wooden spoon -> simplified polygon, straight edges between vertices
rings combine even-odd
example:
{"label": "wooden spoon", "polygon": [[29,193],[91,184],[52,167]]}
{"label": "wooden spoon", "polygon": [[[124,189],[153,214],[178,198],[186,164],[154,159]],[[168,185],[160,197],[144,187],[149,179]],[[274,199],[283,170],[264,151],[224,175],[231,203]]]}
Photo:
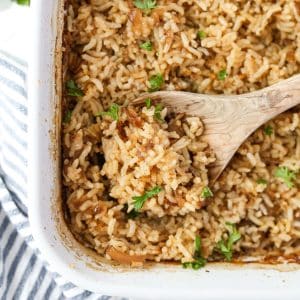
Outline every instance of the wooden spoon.
{"label": "wooden spoon", "polygon": [[216,155],[217,159],[210,169],[212,183],[218,178],[233,156],[239,147],[247,138],[252,133],[260,126],[276,116],[300,103],[300,75],[297,75],[261,90],[241,95],[209,95],[175,91],[162,91],[149,94],[144,94],[133,102],[135,104],[141,104],[146,98],[150,98],[160,103],[169,108],[176,113],[184,113],[195,116],[200,116],[205,126],[205,130],[204,137]]}

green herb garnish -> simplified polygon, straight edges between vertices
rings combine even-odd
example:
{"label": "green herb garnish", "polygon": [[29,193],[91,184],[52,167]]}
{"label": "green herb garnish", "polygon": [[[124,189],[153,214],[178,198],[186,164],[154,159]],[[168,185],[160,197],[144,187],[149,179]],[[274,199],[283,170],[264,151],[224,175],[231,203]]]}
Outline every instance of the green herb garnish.
{"label": "green herb garnish", "polygon": [[288,188],[292,188],[294,185],[293,181],[297,180],[296,179],[296,173],[288,168],[289,167],[281,166],[283,167],[278,167],[275,172],[275,177],[282,179],[282,181],[286,184]]}
{"label": "green herb garnish", "polygon": [[146,108],[149,109],[151,108],[151,100],[152,99],[148,98],[146,99],[145,100]]}
{"label": "green herb garnish", "polygon": [[208,187],[204,187],[201,193],[201,197],[205,199],[213,196],[213,194],[210,188]]}
{"label": "green herb garnish", "polygon": [[25,5],[29,6],[30,4],[30,0],[17,0],[17,4],[21,5]]}
{"label": "green herb garnish", "polygon": [[195,270],[197,270],[205,266],[206,262],[206,260],[202,255],[201,244],[201,240],[200,236],[196,236],[195,241],[195,249],[193,257],[194,257],[194,260],[195,261],[182,263],[183,268],[191,268]]}
{"label": "green herb garnish", "polygon": [[204,267],[206,264],[206,259],[202,258],[197,260],[196,260],[192,262],[186,262],[182,263],[182,265],[184,269],[191,268],[194,270],[199,270],[199,269]]}
{"label": "green herb garnish", "polygon": [[154,116],[158,121],[162,121],[161,113],[163,109],[162,104],[157,104],[155,107]]}
{"label": "green herb garnish", "polygon": [[222,240],[217,243],[217,245],[216,249],[224,256],[227,261],[231,261],[233,253],[233,244],[240,240],[241,236],[236,227],[236,225],[228,222],[226,222],[229,234],[228,238],[226,241],[222,239]]}
{"label": "green herb garnish", "polygon": [[201,30],[200,29],[197,33],[198,38],[201,40],[205,38],[207,37],[205,36],[207,36],[205,32]]}
{"label": "green herb garnish", "polygon": [[153,47],[151,41],[147,41],[147,42],[141,44],[140,47],[140,48],[145,50],[148,51],[152,51],[153,49]]}
{"label": "green herb garnish", "polygon": [[149,90],[150,92],[154,92],[160,90],[160,89],[164,83],[164,79],[162,75],[161,74],[158,74],[151,76],[149,81],[150,85],[150,89]]}
{"label": "green herb garnish", "polygon": [[134,3],[134,5],[138,8],[146,11],[150,11],[150,10],[155,8],[156,6],[156,0],[135,0]]}
{"label": "green herb garnish", "polygon": [[67,90],[67,95],[70,96],[77,97],[81,97],[85,94],[83,92],[77,85],[74,81],[75,80],[69,80],[69,82],[68,80],[66,84]]}
{"label": "green herb garnish", "polygon": [[72,115],[72,111],[68,110],[67,110],[64,117],[63,122],[66,123],[70,123]]}
{"label": "green herb garnish", "polygon": [[146,192],[141,196],[136,196],[131,198],[134,200],[133,205],[134,203],[134,208],[136,212],[139,212],[140,210],[143,206],[146,201],[147,200],[152,197],[156,195],[163,190],[162,189],[162,188],[158,186],[157,186]]}
{"label": "green herb garnish", "polygon": [[224,69],[218,72],[220,73],[217,74],[217,78],[222,81],[224,81],[228,75],[227,71]]}
{"label": "green herb garnish", "polygon": [[119,117],[119,112],[120,108],[118,104],[114,103],[109,107],[108,111],[105,112],[101,112],[96,115],[97,116],[110,116],[113,120],[118,121]]}
{"label": "green herb garnish", "polygon": [[201,254],[201,238],[198,236],[196,236],[195,241],[195,253],[199,254],[200,252]]}
{"label": "green herb garnish", "polygon": [[267,185],[268,183],[268,181],[262,178],[259,179],[255,182],[258,184]]}
{"label": "green herb garnish", "polygon": [[264,128],[264,132],[267,136],[271,136],[273,133],[273,128],[269,125]]}

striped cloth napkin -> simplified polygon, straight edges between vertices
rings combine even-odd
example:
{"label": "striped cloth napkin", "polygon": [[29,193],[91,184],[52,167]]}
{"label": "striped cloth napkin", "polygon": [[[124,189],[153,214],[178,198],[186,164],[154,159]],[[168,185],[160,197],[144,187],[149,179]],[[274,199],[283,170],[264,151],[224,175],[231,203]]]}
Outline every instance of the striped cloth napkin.
{"label": "striped cloth napkin", "polygon": [[27,215],[27,195],[27,129],[28,122],[27,117],[26,64],[20,60],[0,51],[0,299],[4,300],[49,299],[115,299],[119,298],[104,296],[82,290],[64,279],[52,270],[43,259],[36,247],[31,233]]}

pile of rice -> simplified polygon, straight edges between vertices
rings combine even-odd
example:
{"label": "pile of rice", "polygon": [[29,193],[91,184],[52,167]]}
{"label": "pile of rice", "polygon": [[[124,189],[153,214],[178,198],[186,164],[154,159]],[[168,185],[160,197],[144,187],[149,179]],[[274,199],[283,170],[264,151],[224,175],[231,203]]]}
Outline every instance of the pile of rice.
{"label": "pile of rice", "polygon": [[[201,198],[201,192],[208,185],[207,166],[215,160],[207,144],[200,139],[203,132],[203,126],[199,117],[186,117],[180,115],[171,120],[169,124],[155,118],[155,106],[148,109],[144,107],[140,112],[131,107],[123,109],[120,120],[111,122],[111,117],[101,123],[102,145],[105,161],[100,174],[109,179],[109,195],[122,205],[127,204],[129,212],[133,209],[132,197],[141,195],[157,186],[162,189],[158,196],[152,198],[145,202],[142,211],[147,212],[147,216],[160,218],[167,214],[172,216],[185,215],[201,207],[205,199]],[[166,114],[167,110],[165,108],[162,114]]]}
{"label": "pile of rice", "polygon": [[[164,79],[163,90],[183,90],[195,92],[236,94],[256,90],[300,72],[300,1],[257,1],[181,0],[177,1],[157,0],[157,7],[145,14],[129,0],[92,0],[88,1],[68,1],[64,39],[66,47],[65,63],[68,67],[66,80],[73,79],[83,91],[83,97],[64,97],[65,111],[72,110],[71,120],[63,125],[63,182],[70,229],[81,242],[107,258],[123,262],[164,261],[192,261],[195,248],[195,236],[201,236],[203,256],[213,261],[223,259],[213,251],[219,241],[227,237],[226,221],[235,224],[242,238],[234,244],[234,258],[239,259],[250,256],[259,261],[267,257],[280,261],[280,255],[296,260],[300,249],[300,176],[295,179],[293,187],[289,187],[279,178],[274,175],[278,167],[286,166],[297,174],[300,168],[300,126],[298,109],[281,115],[257,131],[242,145],[222,176],[211,188],[214,196],[203,201],[201,192],[208,184],[207,170],[215,157],[201,138],[204,129],[200,119],[179,115],[162,123],[153,119],[153,109],[143,108],[134,119],[141,118],[143,126],[139,128],[129,123],[128,111],[122,109],[119,123],[109,117],[97,116],[102,111],[106,111],[112,103],[128,104],[140,94],[149,90],[151,76],[161,74]],[[128,218],[128,213],[132,211],[132,197],[141,195],[150,188],[161,184],[163,189],[158,195],[146,201],[140,214],[134,218]],[[141,49],[140,44],[151,41],[152,51]],[[219,78],[220,71],[226,72],[226,78]],[[271,133],[266,134],[266,128],[272,128]],[[198,31],[204,32],[200,39]]]}

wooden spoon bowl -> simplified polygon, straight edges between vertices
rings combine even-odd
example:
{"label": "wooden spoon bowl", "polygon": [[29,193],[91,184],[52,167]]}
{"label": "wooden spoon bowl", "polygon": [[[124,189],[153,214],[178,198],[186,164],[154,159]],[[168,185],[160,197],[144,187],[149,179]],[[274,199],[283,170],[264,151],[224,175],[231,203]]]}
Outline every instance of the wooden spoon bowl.
{"label": "wooden spoon bowl", "polygon": [[205,130],[204,137],[216,155],[217,161],[211,166],[211,181],[213,182],[218,178],[242,143],[246,140],[249,135],[262,125],[279,114],[299,104],[300,104],[300,75],[297,75],[266,88],[250,93],[239,95],[209,95],[175,91],[162,91],[149,94],[145,94],[138,98],[133,103],[137,105],[143,103],[146,98],[150,98],[161,103],[175,113],[186,113],[187,115],[200,116],[205,126]]}

